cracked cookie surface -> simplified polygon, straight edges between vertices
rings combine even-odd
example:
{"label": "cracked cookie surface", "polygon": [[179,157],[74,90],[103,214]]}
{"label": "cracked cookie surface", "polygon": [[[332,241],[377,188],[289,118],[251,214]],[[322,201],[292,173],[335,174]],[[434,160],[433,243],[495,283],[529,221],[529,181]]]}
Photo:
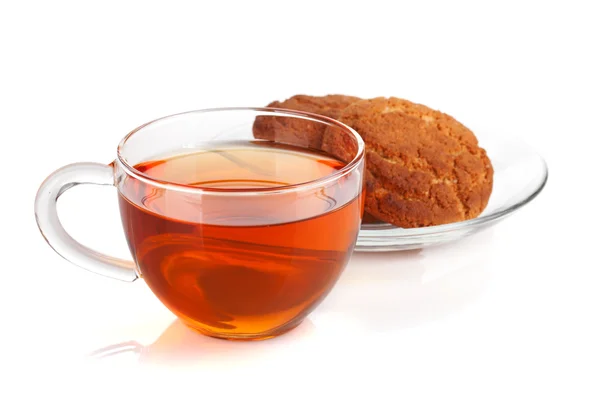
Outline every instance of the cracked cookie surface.
{"label": "cracked cookie surface", "polygon": [[[405,228],[422,227],[450,223],[473,218],[480,214],[487,204],[491,193],[493,181],[493,169],[485,150],[479,147],[476,137],[470,130],[450,116],[422,105],[392,97],[358,101],[348,106],[336,118],[355,129],[362,137],[366,145],[366,163],[365,178],[367,190],[365,211],[381,220]],[[323,133],[322,149],[346,161],[350,160],[355,153],[352,144],[328,129]]]}
{"label": "cracked cookie surface", "polygon": [[[273,140],[317,149],[321,149],[323,134],[326,127],[323,123],[318,123],[296,118],[284,117],[257,117],[253,127],[253,133],[255,138],[262,139]],[[270,103],[267,107],[281,108],[314,113],[332,118],[337,119],[345,108],[351,104],[362,99],[353,96],[337,95],[316,96],[296,95],[282,102],[276,101]]]}

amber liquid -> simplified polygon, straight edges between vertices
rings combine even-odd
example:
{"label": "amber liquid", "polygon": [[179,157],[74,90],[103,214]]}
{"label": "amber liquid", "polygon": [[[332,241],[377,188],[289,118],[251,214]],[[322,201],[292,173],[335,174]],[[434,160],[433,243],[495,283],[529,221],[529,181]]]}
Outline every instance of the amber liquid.
{"label": "amber liquid", "polygon": [[[277,334],[294,327],[323,299],[335,283],[347,262],[356,240],[362,211],[361,196],[349,195],[354,188],[347,187],[342,180],[326,190],[261,196],[251,199],[232,196],[199,195],[160,189],[130,178],[121,186],[120,204],[123,223],[131,251],[143,277],[151,289],[168,308],[190,325],[206,334],[223,337],[262,337]],[[246,142],[233,144],[213,151],[201,151],[140,164],[135,168],[156,179],[199,187],[251,189],[275,187],[306,182],[322,178],[343,167],[344,163],[320,153],[309,152],[293,147],[264,143]]]}

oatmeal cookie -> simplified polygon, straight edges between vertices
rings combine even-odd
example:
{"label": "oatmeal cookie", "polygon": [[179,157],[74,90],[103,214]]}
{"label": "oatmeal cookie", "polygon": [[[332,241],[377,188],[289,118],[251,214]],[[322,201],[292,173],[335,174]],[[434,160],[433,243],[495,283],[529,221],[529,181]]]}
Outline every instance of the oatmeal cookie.
{"label": "oatmeal cookie", "polygon": [[[326,127],[324,124],[309,121],[304,119],[285,117],[257,117],[253,127],[253,133],[256,138],[261,139],[274,140],[281,142],[317,149],[321,148],[323,133]],[[351,104],[362,99],[356,97],[341,95],[313,96],[300,95],[296,95],[282,102],[276,101],[269,104],[268,107],[274,107],[309,112],[337,119],[343,110]]]}
{"label": "oatmeal cookie", "polygon": [[[422,227],[450,223],[473,218],[480,214],[486,206],[491,193],[493,180],[493,169],[485,150],[479,147],[476,137],[470,130],[450,116],[422,105],[391,97],[359,101],[345,108],[337,119],[355,129],[366,142],[366,166],[365,177],[367,192],[364,211],[379,219],[404,228]],[[324,133],[322,149],[348,162],[356,152],[353,146],[328,128]]]}

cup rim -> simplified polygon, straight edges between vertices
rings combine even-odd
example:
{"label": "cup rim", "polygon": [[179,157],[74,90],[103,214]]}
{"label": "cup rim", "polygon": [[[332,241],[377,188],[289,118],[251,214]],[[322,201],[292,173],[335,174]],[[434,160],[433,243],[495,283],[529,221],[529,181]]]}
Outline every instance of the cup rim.
{"label": "cup rim", "polygon": [[[165,189],[191,193],[232,194],[264,194],[306,190],[324,185],[337,180],[350,172],[364,159],[365,151],[365,145],[363,139],[353,128],[334,119],[313,113],[282,108],[268,107],[219,107],[194,110],[173,114],[158,118],[139,126],[128,133],[120,142],[117,149],[117,162],[128,175],[145,183]],[[155,178],[138,170],[126,161],[123,155],[123,149],[126,143],[131,137],[145,128],[155,123],[188,114],[200,114],[214,112],[230,112],[233,111],[253,111],[271,113],[275,116],[293,116],[339,127],[352,135],[357,142],[358,148],[355,157],[342,168],[319,179],[295,184],[264,188],[241,189],[237,188],[214,188],[188,185]]]}

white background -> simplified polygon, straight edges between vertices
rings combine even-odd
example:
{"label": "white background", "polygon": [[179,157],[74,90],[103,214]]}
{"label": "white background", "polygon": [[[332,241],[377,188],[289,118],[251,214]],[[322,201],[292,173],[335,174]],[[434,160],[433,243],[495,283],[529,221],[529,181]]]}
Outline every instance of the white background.
{"label": "white background", "polygon": [[[1,262],[0,398],[164,397],[223,398],[233,397],[338,398],[349,394],[369,398],[600,398],[600,276],[597,160],[600,130],[600,31],[595,1],[389,2],[365,1],[356,6],[323,2],[136,2],[70,2],[58,1],[4,1],[0,3],[0,132],[2,136]],[[49,249],[36,228],[32,204],[38,185],[54,169],[74,161],[112,162],[118,141],[131,129],[151,119],[180,111],[219,106],[258,106],[299,93],[318,95],[340,93],[366,97],[395,95],[426,104],[455,116],[477,132],[521,137],[545,157],[551,170],[548,186],[533,203],[492,229],[454,245],[418,252],[354,256],[338,286],[306,323],[282,338],[258,343],[232,343],[201,337],[183,328],[140,281],[130,285],[97,276],[69,264]],[[113,188],[72,189],[61,199],[59,211],[68,230],[84,243],[115,255],[127,256]],[[131,352],[100,359],[87,356],[102,347],[132,341]]]}

